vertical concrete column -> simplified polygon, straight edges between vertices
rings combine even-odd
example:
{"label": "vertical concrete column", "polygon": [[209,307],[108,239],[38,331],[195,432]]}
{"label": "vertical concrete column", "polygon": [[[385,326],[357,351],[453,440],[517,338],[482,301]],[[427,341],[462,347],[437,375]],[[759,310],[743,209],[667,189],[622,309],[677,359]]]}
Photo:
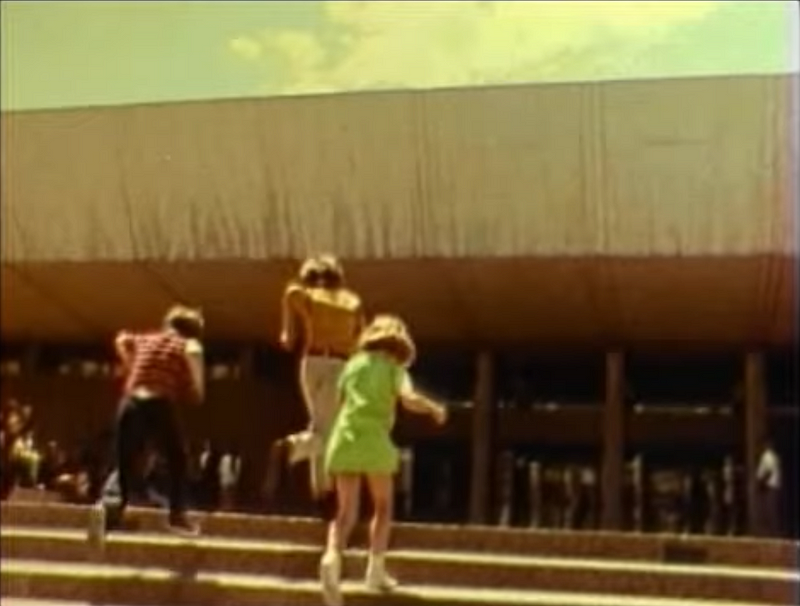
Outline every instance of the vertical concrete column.
{"label": "vertical concrete column", "polygon": [[240,378],[247,379],[252,379],[255,374],[255,358],[256,354],[255,347],[251,345],[247,345],[242,347],[239,353],[239,360]]}
{"label": "vertical concrete column", "polygon": [[30,343],[24,346],[20,363],[20,373],[25,376],[37,375],[39,364],[41,357],[41,346],[37,343]]}
{"label": "vertical concrete column", "polygon": [[610,530],[622,529],[622,513],[621,509],[623,485],[624,457],[624,359],[622,351],[608,351],[606,355],[606,365],[605,399],[603,411],[603,446],[602,469],[602,528]]}
{"label": "vertical concrete column", "polygon": [[747,505],[747,528],[748,534],[756,534],[758,528],[757,513],[757,496],[756,477],[759,454],[766,435],[767,423],[767,416],[766,403],[767,397],[763,353],[756,351],[750,351],[745,354],[744,371],[744,383],[745,387],[744,400],[744,476]]}
{"label": "vertical concrete column", "polygon": [[488,520],[488,510],[492,456],[494,372],[494,361],[491,352],[483,351],[477,355],[475,385],[473,401],[472,420],[470,504],[470,522],[474,524],[485,524]]}

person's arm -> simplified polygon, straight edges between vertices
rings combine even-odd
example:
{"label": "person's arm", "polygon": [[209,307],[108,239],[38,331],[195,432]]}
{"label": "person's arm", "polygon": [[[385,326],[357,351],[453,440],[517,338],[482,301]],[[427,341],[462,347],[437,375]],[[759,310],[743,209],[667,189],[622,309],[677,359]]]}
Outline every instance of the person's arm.
{"label": "person's arm", "polygon": [[447,409],[442,405],[433,401],[415,390],[407,371],[403,370],[400,389],[400,401],[404,408],[414,413],[421,414],[425,414],[431,416],[437,424],[444,424],[447,419]]}
{"label": "person's arm", "polygon": [[116,337],[114,342],[115,350],[117,356],[126,371],[130,369],[135,353],[135,336],[131,333],[127,331],[121,331]]}
{"label": "person's arm", "polygon": [[292,284],[287,287],[284,293],[282,300],[281,317],[281,329],[279,341],[282,348],[290,352],[295,350],[297,345],[298,336],[298,324],[301,320],[299,307],[299,303],[302,298],[303,294],[302,288],[296,284]]}
{"label": "person's arm", "polygon": [[366,326],[366,314],[361,301],[359,299],[357,307],[355,311],[356,318],[355,327],[354,326],[355,333],[353,337],[354,341],[357,341],[360,335]]}
{"label": "person's arm", "polygon": [[199,403],[203,402],[205,394],[205,375],[203,347],[199,340],[195,339],[188,339],[186,345],[186,350],[185,354],[190,377],[192,390],[197,402]]}

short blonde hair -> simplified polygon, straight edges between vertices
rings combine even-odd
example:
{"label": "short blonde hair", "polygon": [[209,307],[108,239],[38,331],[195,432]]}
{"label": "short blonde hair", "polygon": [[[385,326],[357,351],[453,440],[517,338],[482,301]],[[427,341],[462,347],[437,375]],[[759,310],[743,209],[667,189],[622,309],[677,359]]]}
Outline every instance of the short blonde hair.
{"label": "short blonde hair", "polygon": [[344,282],[345,276],[343,267],[338,258],[331,254],[323,254],[318,257],[319,262],[322,267],[324,272],[328,272],[337,278],[339,281]]}
{"label": "short blonde hair", "polygon": [[182,336],[189,338],[198,338],[202,335],[204,327],[204,318],[201,310],[183,305],[173,305],[164,316],[164,325],[176,331]]}
{"label": "short blonde hair", "polygon": [[365,327],[359,336],[358,345],[358,350],[379,350],[389,354],[396,358],[400,364],[407,367],[412,364],[416,356],[416,348],[405,324],[399,317],[388,314],[381,314],[374,317],[370,324]]}
{"label": "short blonde hair", "polygon": [[334,256],[330,254],[322,254],[316,256],[307,258],[302,264],[299,270],[298,275],[300,282],[307,285],[316,282],[318,278],[329,276],[333,277],[336,282],[344,283],[344,270],[339,260]]}
{"label": "short blonde hair", "polygon": [[303,283],[306,284],[314,281],[324,269],[318,258],[312,257],[305,260],[302,264],[299,270],[298,275],[299,280]]}

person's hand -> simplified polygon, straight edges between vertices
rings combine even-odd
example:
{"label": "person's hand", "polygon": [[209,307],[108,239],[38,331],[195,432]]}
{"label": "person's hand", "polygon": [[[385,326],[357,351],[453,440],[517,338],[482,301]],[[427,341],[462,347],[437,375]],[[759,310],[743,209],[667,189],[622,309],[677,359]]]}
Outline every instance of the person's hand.
{"label": "person's hand", "polygon": [[282,331],[279,337],[279,343],[281,347],[285,350],[289,350],[291,345],[289,336],[287,331]]}
{"label": "person's hand", "polygon": [[434,410],[432,415],[434,420],[437,425],[443,425],[447,422],[448,416],[448,411],[446,407],[442,406],[437,406]]}

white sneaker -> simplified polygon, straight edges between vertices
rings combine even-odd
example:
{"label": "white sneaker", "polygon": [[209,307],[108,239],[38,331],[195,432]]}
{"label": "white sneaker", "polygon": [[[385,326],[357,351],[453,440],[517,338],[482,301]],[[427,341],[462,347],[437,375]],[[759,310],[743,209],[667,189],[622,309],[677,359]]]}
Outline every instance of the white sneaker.
{"label": "white sneaker", "polygon": [[394,590],[399,584],[398,580],[387,573],[385,566],[385,557],[382,555],[371,555],[369,556],[365,579],[365,584],[368,590],[380,592],[388,592]]}
{"label": "white sneaker", "polygon": [[322,588],[323,599],[325,606],[343,606],[343,600],[340,587],[341,577],[341,558],[340,554],[328,552],[322,558],[319,571]]}
{"label": "white sneaker", "polygon": [[166,527],[167,531],[175,535],[187,538],[196,538],[201,535],[200,526],[190,521],[186,515],[185,515],[170,516],[167,521]]}
{"label": "white sneaker", "polygon": [[287,440],[289,445],[289,452],[288,459],[290,465],[294,465],[302,461],[310,459],[320,454],[322,447],[322,441],[318,435],[308,430],[287,436]]}

